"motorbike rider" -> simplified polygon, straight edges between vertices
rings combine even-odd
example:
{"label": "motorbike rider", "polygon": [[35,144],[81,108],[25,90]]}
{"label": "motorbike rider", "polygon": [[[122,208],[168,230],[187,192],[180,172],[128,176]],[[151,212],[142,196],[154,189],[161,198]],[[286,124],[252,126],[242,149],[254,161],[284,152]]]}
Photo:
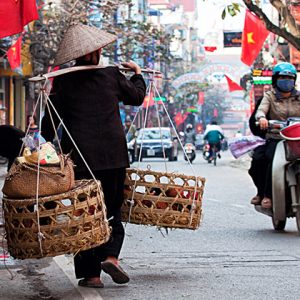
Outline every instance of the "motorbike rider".
{"label": "motorbike rider", "polygon": [[212,154],[212,149],[214,145],[216,145],[218,154],[218,157],[221,158],[221,156],[219,152],[221,149],[221,141],[225,138],[222,131],[221,127],[217,124],[217,122],[213,120],[210,125],[208,125],[204,133],[204,139],[205,141],[206,139],[210,146],[210,158]]}
{"label": "motorbike rider", "polygon": [[[276,120],[285,121],[290,117],[300,117],[300,98],[299,91],[296,90],[295,85],[297,74],[296,68],[291,63],[283,62],[274,66],[272,74],[272,90],[265,92],[262,100],[257,110],[255,117],[259,124],[260,130],[267,130],[268,126],[268,120]],[[266,177],[265,181],[264,196],[261,202],[262,207],[270,209],[272,206],[272,163],[277,144],[282,139],[278,133],[268,132],[266,134],[266,146],[265,155],[267,163]]]}
{"label": "motorbike rider", "polygon": [[190,143],[194,145],[195,145],[196,138],[195,131],[192,124],[188,123],[190,124],[187,124],[185,129],[184,136],[184,144]]}
{"label": "motorbike rider", "polygon": [[[251,200],[251,204],[256,205],[260,205],[263,198],[264,197],[265,179],[267,167],[267,162],[265,156],[266,145],[262,145],[255,148],[251,154],[251,158],[252,158],[250,167],[248,173],[251,177],[253,182],[256,187],[257,191],[256,195]],[[266,131],[259,128],[261,127],[256,126],[256,121],[255,116],[258,108],[262,100],[262,96],[256,103],[254,110],[251,115],[249,119],[249,127],[253,135],[258,136],[264,139],[266,135]]]}

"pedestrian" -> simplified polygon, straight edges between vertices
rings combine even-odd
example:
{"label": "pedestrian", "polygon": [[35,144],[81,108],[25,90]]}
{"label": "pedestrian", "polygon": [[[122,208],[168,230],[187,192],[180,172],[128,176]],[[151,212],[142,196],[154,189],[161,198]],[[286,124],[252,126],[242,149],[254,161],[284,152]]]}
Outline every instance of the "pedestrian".
{"label": "pedestrian", "polygon": [[136,126],[133,124],[132,123],[131,118],[128,114],[125,119],[125,123],[124,130],[125,134],[127,137],[127,141],[129,142],[136,137]]}
{"label": "pedestrian", "polygon": [[37,124],[36,124],[37,122],[36,117],[33,115],[28,115],[27,118],[27,126],[28,134],[32,135],[33,136],[39,132],[39,128]]}
{"label": "pedestrian", "polygon": [[[257,110],[255,117],[259,124],[260,130],[267,130],[268,126],[268,120],[276,120],[285,121],[290,117],[300,117],[300,97],[298,92],[295,87],[297,72],[296,68],[290,63],[283,62],[274,66],[272,73],[272,90],[265,92],[262,100]],[[272,208],[272,164],[277,144],[282,139],[278,133],[268,132],[266,134],[266,146],[265,155],[267,163],[267,167],[265,181],[264,197],[261,202],[261,206],[268,209]]]}
{"label": "pedestrian", "polygon": [[[80,286],[100,288],[104,286],[100,278],[100,274],[102,270],[110,275],[115,283],[122,284],[129,282],[129,275],[120,267],[118,259],[124,239],[124,230],[121,220],[121,208],[123,201],[123,194],[126,169],[129,165],[127,146],[118,103],[122,101],[126,105],[141,105],[145,96],[146,86],[142,76],[140,67],[135,63],[131,61],[122,64],[136,73],[129,80],[120,72],[118,67],[112,66],[96,69],[72,72],[59,76],[54,79],[50,98],[94,175],[101,183],[103,189],[108,218],[112,231],[110,240],[105,244],[76,254],[74,260],[76,277]],[[98,65],[100,61],[101,49],[105,46],[114,42],[117,37],[102,30],[85,25],[77,24],[69,27],[61,43],[56,56],[55,64],[60,65],[72,60],[76,61],[76,66]],[[65,130],[62,131],[61,144],[64,153],[72,152],[72,157],[76,166],[75,179],[87,179],[92,177],[67,135]],[[47,110],[42,121],[42,134],[47,141],[51,141],[54,136],[49,113]],[[54,117],[55,126],[59,125],[59,120]],[[52,116],[56,115],[52,110]]]}

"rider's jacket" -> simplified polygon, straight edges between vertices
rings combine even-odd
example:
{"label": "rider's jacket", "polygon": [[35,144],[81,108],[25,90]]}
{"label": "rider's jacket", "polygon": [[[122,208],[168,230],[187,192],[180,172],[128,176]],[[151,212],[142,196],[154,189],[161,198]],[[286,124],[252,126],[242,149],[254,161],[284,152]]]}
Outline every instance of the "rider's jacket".
{"label": "rider's jacket", "polygon": [[218,130],[211,130],[205,134],[204,139],[208,141],[209,144],[216,144],[220,142],[224,137],[224,135]]}
{"label": "rider's jacket", "polygon": [[[283,98],[280,92],[273,88],[269,91],[265,92],[264,96],[258,108],[255,116],[256,120],[262,117],[266,117],[268,113],[268,119],[272,120],[276,120],[285,121],[290,117],[300,117],[300,95],[299,91],[295,90],[293,91],[291,96],[287,98]],[[280,138],[279,134],[267,133],[266,138]]]}
{"label": "rider's jacket", "polygon": [[186,129],[184,139],[185,144],[190,143],[195,144],[195,139],[196,139],[195,135],[195,131],[193,130],[187,131]]}

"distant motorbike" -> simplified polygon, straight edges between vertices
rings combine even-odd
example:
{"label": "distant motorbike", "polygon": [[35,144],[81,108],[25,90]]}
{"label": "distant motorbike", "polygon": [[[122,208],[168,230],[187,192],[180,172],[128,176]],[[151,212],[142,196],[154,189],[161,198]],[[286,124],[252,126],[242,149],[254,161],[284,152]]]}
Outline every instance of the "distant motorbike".
{"label": "distant motorbike", "polygon": [[135,159],[135,154],[136,142],[136,138],[132,138],[129,142],[128,140],[127,143],[128,155],[130,164],[134,163]]}
{"label": "distant motorbike", "polygon": [[212,163],[212,161],[215,167],[217,163],[217,158],[219,157],[220,159],[220,155],[218,150],[217,145],[213,145],[211,148],[211,145],[206,141],[203,147],[203,157],[208,163]]}
{"label": "distant motorbike", "polygon": [[269,131],[275,130],[279,131],[283,139],[282,141],[278,142],[273,160],[272,169],[272,209],[266,209],[259,205],[255,205],[255,209],[259,212],[272,217],[273,226],[275,230],[284,230],[286,223],[286,219],[290,217],[295,217],[298,231],[300,232],[300,118],[290,118],[287,122],[283,122],[274,120],[269,120]]}
{"label": "distant motorbike", "polygon": [[196,157],[196,148],[194,144],[190,143],[186,143],[184,146],[184,158],[187,162],[188,160],[192,163],[193,161]]}
{"label": "distant motorbike", "polygon": [[208,142],[206,141],[204,144],[202,153],[203,157],[206,161],[211,162],[210,159],[210,146]]}

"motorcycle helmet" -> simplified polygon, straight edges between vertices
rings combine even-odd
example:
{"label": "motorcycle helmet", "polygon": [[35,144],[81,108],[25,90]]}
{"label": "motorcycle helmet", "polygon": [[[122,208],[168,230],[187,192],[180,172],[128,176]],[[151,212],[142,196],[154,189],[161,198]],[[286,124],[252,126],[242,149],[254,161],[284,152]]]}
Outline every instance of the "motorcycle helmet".
{"label": "motorcycle helmet", "polygon": [[193,129],[193,125],[189,123],[189,124],[186,125],[186,131],[189,131]]}
{"label": "motorcycle helmet", "polygon": [[295,67],[290,63],[285,62],[279,63],[278,64],[274,66],[272,74],[272,86],[279,89],[279,90],[284,91],[284,92],[288,90],[283,90],[279,87],[277,83],[279,75],[280,77],[284,76],[295,79],[294,80],[294,84],[295,83],[297,75],[297,71]]}

